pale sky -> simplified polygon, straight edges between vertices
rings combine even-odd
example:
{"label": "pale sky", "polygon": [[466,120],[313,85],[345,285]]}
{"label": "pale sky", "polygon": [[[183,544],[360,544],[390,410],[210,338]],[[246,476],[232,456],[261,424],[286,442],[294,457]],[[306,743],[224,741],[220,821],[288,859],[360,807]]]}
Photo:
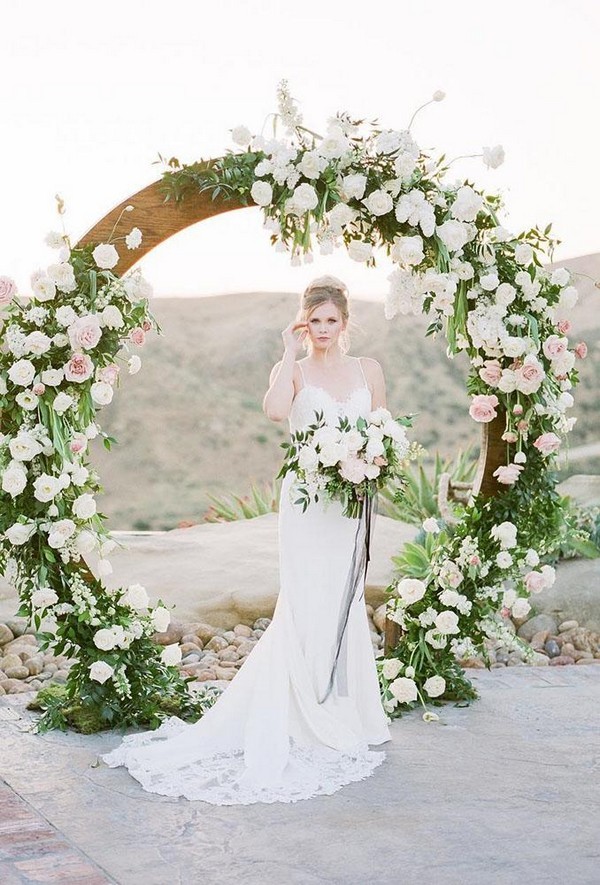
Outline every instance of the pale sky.
{"label": "pale sky", "polygon": [[[600,95],[600,15],[596,0],[504,0],[492,4],[481,0],[360,2],[353,0],[305,0],[295,4],[264,0],[222,0],[218,3],[144,0],[109,0],[91,5],[77,0],[4,0],[0,77],[2,194],[0,273],[14,277],[23,293],[29,292],[29,273],[51,261],[52,253],[42,243],[47,230],[59,228],[53,195],[59,192],[67,204],[66,226],[74,241],[113,206],[160,175],[160,167],[151,165],[159,153],[188,161],[220,155],[230,145],[229,130],[240,123],[260,132],[266,114],[276,110],[276,85],[285,76],[309,127],[322,132],[327,118],[338,110],[380,121],[386,128],[405,128],[415,108],[440,88],[448,94],[444,102],[426,107],[411,129],[420,147],[455,156],[480,152],[483,145],[503,144],[507,161],[496,171],[487,170],[479,159],[457,161],[456,178],[468,176],[488,191],[502,191],[509,211],[503,223],[515,232],[551,221],[562,243],[555,256],[559,260],[599,251],[600,174],[597,167]],[[343,276],[355,296],[378,298],[387,290],[388,265],[366,270],[341,253],[295,269],[271,247],[258,209],[247,209],[209,220],[175,237],[142,260],[142,268],[158,295],[205,295],[237,291],[300,291],[313,276],[325,272]]]}

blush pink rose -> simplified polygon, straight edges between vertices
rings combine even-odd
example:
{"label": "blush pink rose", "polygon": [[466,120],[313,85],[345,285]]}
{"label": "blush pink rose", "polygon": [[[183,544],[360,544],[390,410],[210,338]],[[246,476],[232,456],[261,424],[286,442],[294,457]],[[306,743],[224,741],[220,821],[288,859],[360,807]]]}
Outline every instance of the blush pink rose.
{"label": "blush pink rose", "polygon": [[517,381],[517,390],[527,395],[534,393],[539,389],[545,376],[543,368],[537,361],[525,361],[522,366],[516,369],[515,373]]}
{"label": "blush pink rose", "polygon": [[94,365],[88,354],[76,353],[71,358],[68,363],[64,365],[65,379],[69,381],[78,382],[82,382],[90,378],[94,370]]}
{"label": "blush pink rose", "polygon": [[543,346],[542,348],[545,355],[548,359],[553,360],[565,353],[568,346],[568,339],[566,338],[555,335],[551,335],[543,342]]}
{"label": "blush pink rose", "polygon": [[150,322],[146,320],[142,323],[142,327],[145,332],[149,331],[152,327],[152,326]]}
{"label": "blush pink rose", "polygon": [[545,577],[541,572],[531,571],[525,575],[524,582],[527,589],[530,593],[538,593],[546,587],[547,582]]}
{"label": "blush pink rose", "polygon": [[33,386],[32,390],[35,395],[40,396],[44,394],[46,388],[44,384],[40,382],[38,383],[37,383]]}
{"label": "blush pink rose", "polygon": [[87,448],[88,440],[85,434],[81,433],[76,433],[72,438],[69,445],[70,451],[75,454],[83,453]]}
{"label": "blush pink rose", "polygon": [[529,424],[526,420],[522,420],[517,423],[517,428],[520,432],[524,432],[529,429]]}
{"label": "blush pink rose", "polygon": [[509,444],[517,442],[518,436],[514,431],[507,431],[502,435],[502,439]]}
{"label": "blush pink rose", "polygon": [[497,387],[502,375],[502,369],[498,360],[486,360],[484,366],[479,371],[480,378],[486,383],[493,387]]}
{"label": "blush pink rose", "polygon": [[496,477],[498,482],[502,484],[511,485],[519,478],[520,473],[523,469],[522,465],[513,463],[501,466],[494,471],[493,476]]}
{"label": "blush pink rose", "polygon": [[9,303],[17,292],[17,288],[16,284],[12,278],[5,276],[0,276],[0,305],[4,305]]}
{"label": "blush pink rose", "polygon": [[349,458],[341,462],[340,469],[341,476],[351,482],[357,484],[361,482],[365,479],[365,462],[357,458]]}
{"label": "blush pink rose", "polygon": [[145,341],[145,333],[142,327],[136,327],[131,331],[130,336],[131,341],[135,344],[139,346],[143,345]]}
{"label": "blush pink rose", "polygon": [[513,410],[513,414],[516,416],[522,415],[524,410],[522,405],[518,403],[514,405]]}
{"label": "blush pink rose", "polygon": [[480,423],[488,423],[497,417],[496,407],[500,404],[497,395],[474,395],[469,411],[470,416],[476,421]]}
{"label": "blush pink rose", "polygon": [[533,445],[544,455],[552,454],[560,448],[561,440],[554,432],[549,432],[543,434],[534,441]]}
{"label": "blush pink rose", "polygon": [[560,320],[557,326],[558,329],[561,334],[566,335],[571,331],[571,325],[572,327],[571,321],[567,319],[562,319],[564,320]]}
{"label": "blush pink rose", "polygon": [[82,348],[87,350],[95,347],[100,339],[102,332],[98,317],[95,315],[91,314],[79,317],[69,326],[67,330],[71,345],[74,350]]}
{"label": "blush pink rose", "polygon": [[578,358],[583,359],[587,356],[588,348],[586,343],[582,341],[577,344],[574,350],[575,354]]}
{"label": "blush pink rose", "polygon": [[110,364],[99,369],[96,374],[98,380],[114,385],[120,372],[120,367],[116,364]]}
{"label": "blush pink rose", "polygon": [[470,558],[468,563],[472,566],[477,566],[481,564],[481,560],[479,556],[475,554],[473,554]]}

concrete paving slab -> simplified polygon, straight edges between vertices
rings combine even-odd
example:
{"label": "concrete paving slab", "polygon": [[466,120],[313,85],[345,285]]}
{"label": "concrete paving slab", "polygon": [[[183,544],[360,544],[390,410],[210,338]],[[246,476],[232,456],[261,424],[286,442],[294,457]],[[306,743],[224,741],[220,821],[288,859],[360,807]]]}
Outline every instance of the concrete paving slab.
{"label": "concrete paving slab", "polygon": [[[600,880],[600,713],[600,665],[544,669],[523,667],[468,672],[482,694],[470,707],[439,707],[440,723],[424,723],[418,710],[391,724],[392,741],[383,746],[389,756],[368,780],[346,786],[336,794],[290,804],[219,807],[146,794],[124,769],[108,769],[96,757],[120,740],[115,732],[87,737],[70,733],[32,734],[29,714],[0,719],[0,776],[92,863],[121,885],[171,885],[177,883],[276,885],[414,885],[514,885],[524,879],[530,884],[596,885]],[[2,697],[0,709],[22,710],[23,696]]]}

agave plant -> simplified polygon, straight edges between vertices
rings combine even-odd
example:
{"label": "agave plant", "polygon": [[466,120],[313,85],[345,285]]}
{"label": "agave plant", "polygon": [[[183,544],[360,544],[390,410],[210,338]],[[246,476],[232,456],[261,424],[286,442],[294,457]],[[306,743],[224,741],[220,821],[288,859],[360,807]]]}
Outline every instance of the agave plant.
{"label": "agave plant", "polygon": [[477,462],[473,455],[473,447],[468,447],[465,451],[461,451],[452,459],[443,460],[439,453],[436,453],[431,472],[427,473],[422,464],[407,467],[405,474],[405,481],[399,496],[394,486],[387,486],[379,492],[379,512],[386,516],[405,522],[420,526],[424,520],[431,516],[440,518],[437,495],[441,474],[449,473],[453,482],[470,482],[474,478]]}
{"label": "agave plant", "polygon": [[250,494],[243,496],[239,496],[231,493],[224,496],[207,495],[211,502],[211,506],[202,517],[202,521],[211,523],[233,521],[243,519],[251,519],[270,512],[277,512],[278,508],[280,485],[279,481],[275,480],[261,486],[252,484]]}

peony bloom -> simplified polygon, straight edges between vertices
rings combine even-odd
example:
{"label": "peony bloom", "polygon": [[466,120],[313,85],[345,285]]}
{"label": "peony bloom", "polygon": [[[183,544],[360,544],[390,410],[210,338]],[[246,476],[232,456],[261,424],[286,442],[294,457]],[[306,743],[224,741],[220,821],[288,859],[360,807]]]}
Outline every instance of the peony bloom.
{"label": "peony bloom", "polygon": [[366,473],[366,464],[362,459],[354,457],[350,457],[340,462],[340,475],[345,479],[355,484],[359,484],[365,479]]}
{"label": "peony bloom", "polygon": [[521,471],[524,470],[522,466],[516,463],[511,463],[511,464],[500,466],[494,471],[493,476],[497,478],[497,480],[500,484],[511,485],[515,483],[518,479]]}
{"label": "peony bloom", "polygon": [[424,689],[429,696],[433,698],[443,695],[446,689],[446,682],[444,678],[438,675],[434,675],[426,680],[423,686]]}
{"label": "peony bloom", "polygon": [[470,416],[476,421],[480,423],[486,423],[490,422],[497,417],[496,407],[500,404],[497,395],[474,395],[472,401],[469,411]]}
{"label": "peony bloom", "polygon": [[92,256],[97,266],[101,269],[111,269],[116,266],[119,260],[119,255],[115,247],[111,244],[98,244],[92,252]]}
{"label": "peony bloom", "polygon": [[543,455],[549,455],[555,453],[560,448],[561,440],[557,434],[550,432],[543,434],[536,439],[533,444]]}
{"label": "peony bloom", "polygon": [[413,578],[403,578],[396,586],[396,590],[400,598],[408,605],[410,605],[422,599],[426,592],[427,586],[423,581]]}
{"label": "peony bloom", "polygon": [[105,683],[109,679],[114,675],[114,668],[104,661],[96,661],[90,665],[89,670],[91,679],[101,684]]}

